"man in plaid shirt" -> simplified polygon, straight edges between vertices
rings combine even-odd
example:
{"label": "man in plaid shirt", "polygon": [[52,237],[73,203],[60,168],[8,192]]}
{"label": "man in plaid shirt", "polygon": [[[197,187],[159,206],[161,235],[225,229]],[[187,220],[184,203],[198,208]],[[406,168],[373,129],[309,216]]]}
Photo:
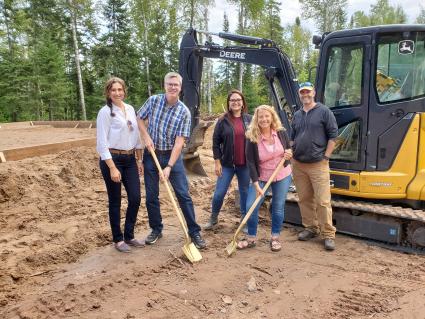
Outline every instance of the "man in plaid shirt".
{"label": "man in plaid shirt", "polygon": [[[190,137],[191,114],[188,108],[179,99],[182,83],[182,78],[178,73],[170,72],[164,76],[165,94],[151,96],[140,109],[138,113],[138,124],[147,148],[153,148],[163,169],[164,179],[169,179],[176,195],[186,221],[189,233],[195,246],[201,249],[207,245],[200,235],[200,226],[196,223],[193,203],[189,193],[188,183],[181,154],[185,139]],[[158,196],[159,192],[159,175],[153,159],[147,149],[144,158],[144,173],[146,196],[146,204],[151,232],[145,240],[146,244],[154,244],[162,235],[163,227]]]}

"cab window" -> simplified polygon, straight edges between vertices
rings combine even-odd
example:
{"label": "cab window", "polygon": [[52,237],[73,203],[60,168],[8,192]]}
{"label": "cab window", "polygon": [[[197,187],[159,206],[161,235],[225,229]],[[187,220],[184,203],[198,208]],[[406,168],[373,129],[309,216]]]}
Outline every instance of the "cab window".
{"label": "cab window", "polygon": [[379,102],[383,104],[401,100],[408,100],[423,96],[425,92],[425,32],[399,32],[401,33],[380,36],[378,40],[375,87]]}
{"label": "cab window", "polygon": [[348,45],[336,45],[329,48],[327,62],[326,76],[324,92],[324,101],[325,105],[331,108],[360,105],[362,98],[363,61],[364,51],[362,44],[352,44]]}

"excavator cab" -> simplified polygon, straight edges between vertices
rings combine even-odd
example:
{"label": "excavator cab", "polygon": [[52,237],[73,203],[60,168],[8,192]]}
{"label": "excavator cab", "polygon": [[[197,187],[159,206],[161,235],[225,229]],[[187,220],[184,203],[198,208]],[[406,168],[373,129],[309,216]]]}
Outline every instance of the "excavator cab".
{"label": "excavator cab", "polygon": [[339,130],[336,147],[331,158],[330,164],[332,171],[333,193],[358,197],[376,199],[388,199],[413,205],[425,200],[424,173],[420,154],[424,155],[425,135],[420,140],[420,132],[424,129],[425,95],[425,26],[394,25],[396,26],[381,26],[332,32],[320,38],[320,57],[316,81],[317,99],[330,108],[337,119]]}

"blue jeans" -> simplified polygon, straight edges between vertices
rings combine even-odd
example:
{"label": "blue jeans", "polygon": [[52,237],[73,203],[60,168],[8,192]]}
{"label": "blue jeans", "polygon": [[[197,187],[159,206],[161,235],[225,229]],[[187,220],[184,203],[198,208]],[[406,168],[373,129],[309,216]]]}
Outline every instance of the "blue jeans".
{"label": "blue jeans", "polygon": [[[160,180],[157,168],[151,154],[146,149],[144,156],[144,171],[146,198],[146,206],[148,214],[150,228],[154,231],[159,233],[162,232],[163,226],[160,210],[160,203],[158,198],[159,192],[159,184]],[[181,155],[172,168],[169,176],[169,180],[173,188],[185,219],[190,237],[200,232],[200,226],[196,223],[195,216],[194,205],[189,193],[189,187],[182,158]],[[163,169],[167,166],[171,153],[157,155],[158,161]]]}
{"label": "blue jeans", "polygon": [[[270,186],[271,186],[273,197],[272,196],[271,215],[272,222],[271,233],[272,236],[279,236],[284,218],[284,207],[287,194],[292,179],[291,174],[282,180],[276,182],[272,182]],[[259,209],[264,200],[263,196],[248,220],[247,224],[248,228],[248,235],[254,237],[257,233],[258,219],[258,215]],[[252,205],[256,198],[256,189],[252,183],[249,188],[248,195],[247,204],[248,210]],[[259,181],[259,185],[262,189],[267,182]]]}
{"label": "blue jeans", "polygon": [[140,189],[140,182],[138,170],[134,155],[118,154],[112,154],[112,159],[121,174],[121,179],[127,193],[128,202],[124,230],[124,237],[121,231],[120,219],[121,201],[121,182],[119,183],[112,181],[109,168],[104,160],[100,160],[100,169],[107,189],[109,204],[109,216],[112,233],[113,241],[118,242],[124,240],[130,240],[134,238],[134,229],[141,200]]}
{"label": "blue jeans", "polygon": [[240,208],[242,216],[244,216],[246,212],[246,203],[249,185],[250,179],[248,166],[242,166],[226,167],[222,166],[222,175],[217,179],[216,186],[212,201],[212,215],[218,215],[222,206],[224,198],[235,173],[238,180],[239,193],[240,199]]}

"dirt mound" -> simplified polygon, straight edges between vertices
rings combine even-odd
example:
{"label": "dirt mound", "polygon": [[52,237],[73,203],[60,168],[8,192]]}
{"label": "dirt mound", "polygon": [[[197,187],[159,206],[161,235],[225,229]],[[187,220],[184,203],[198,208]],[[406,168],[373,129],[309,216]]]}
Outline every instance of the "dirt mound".
{"label": "dirt mound", "polygon": [[11,176],[10,177],[11,172],[9,170],[9,172],[1,174],[0,175],[0,203],[2,203],[11,200],[17,200],[22,197],[24,193],[24,189],[20,186],[17,180]]}
{"label": "dirt mound", "polygon": [[[19,299],[19,295],[14,293],[18,286],[30,281],[34,274],[53,271],[58,264],[74,262],[91,248],[108,243],[109,232],[104,189],[98,167],[97,156],[92,148],[78,148],[57,154],[15,162],[5,162],[0,167],[0,220],[1,224],[0,241],[6,248],[1,251],[0,280],[0,304],[6,304],[11,300]],[[14,285],[10,286],[11,281]]]}

